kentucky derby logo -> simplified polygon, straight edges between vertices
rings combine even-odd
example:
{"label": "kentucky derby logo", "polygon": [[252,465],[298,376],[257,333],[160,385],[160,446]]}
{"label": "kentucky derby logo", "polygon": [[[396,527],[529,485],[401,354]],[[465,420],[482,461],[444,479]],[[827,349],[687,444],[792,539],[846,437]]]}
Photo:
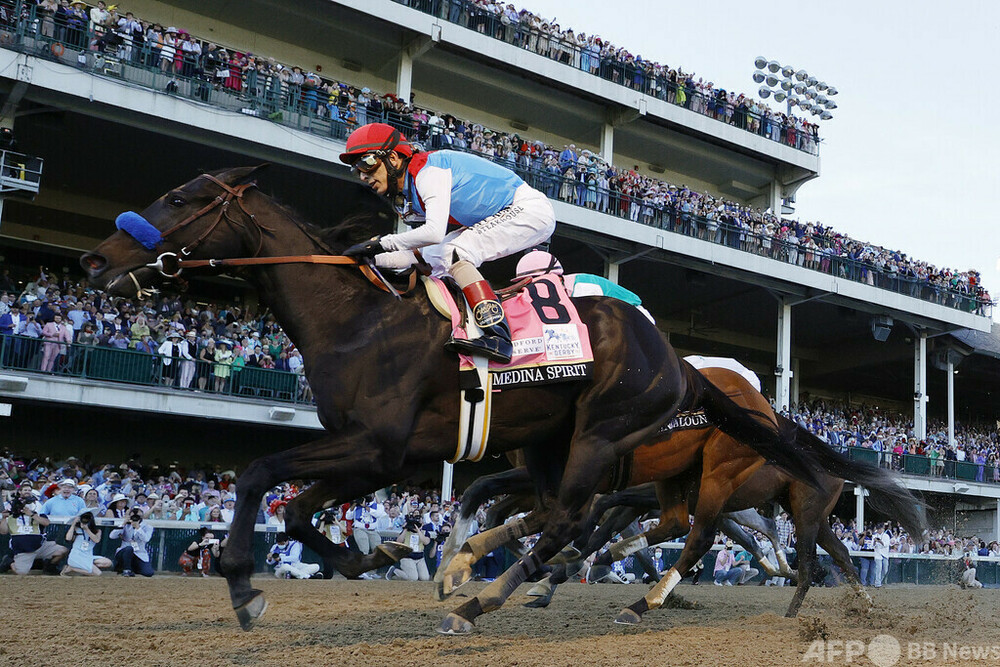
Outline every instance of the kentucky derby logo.
{"label": "kentucky derby logo", "polygon": [[548,359],[570,359],[582,357],[582,345],[577,327],[573,324],[552,324],[544,326],[543,331],[545,342],[546,354]]}
{"label": "kentucky derby logo", "polygon": [[493,300],[486,300],[476,304],[474,312],[474,318],[477,325],[482,328],[493,326],[503,321],[504,315],[502,308],[498,302]]}

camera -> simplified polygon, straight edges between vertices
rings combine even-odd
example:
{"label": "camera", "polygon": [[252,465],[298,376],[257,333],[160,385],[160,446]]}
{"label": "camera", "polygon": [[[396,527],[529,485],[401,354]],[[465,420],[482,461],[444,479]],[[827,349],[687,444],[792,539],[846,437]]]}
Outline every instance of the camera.
{"label": "camera", "polygon": [[417,532],[420,530],[421,526],[419,519],[411,517],[407,517],[405,527],[406,530],[410,532]]}
{"label": "camera", "polygon": [[34,499],[24,499],[19,496],[15,496],[10,500],[11,510],[11,516],[16,517],[21,516],[24,512],[25,508],[34,505]]}

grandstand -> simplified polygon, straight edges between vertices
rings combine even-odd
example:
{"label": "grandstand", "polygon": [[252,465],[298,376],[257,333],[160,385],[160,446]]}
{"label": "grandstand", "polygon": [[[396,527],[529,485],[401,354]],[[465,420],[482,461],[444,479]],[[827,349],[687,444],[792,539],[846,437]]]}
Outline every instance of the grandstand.
{"label": "grandstand", "polygon": [[[786,254],[749,252],[745,229],[724,228],[720,243],[683,230],[678,211],[665,208],[638,219],[561,200],[555,203],[559,225],[550,249],[572,270],[603,274],[639,294],[675,346],[684,353],[735,357],[759,374],[779,407],[804,397],[873,404],[914,416],[916,437],[925,438],[928,414],[947,421],[952,389],[955,419],[971,425],[996,422],[1000,345],[986,308],[899,280],[859,280],[866,267],[844,260],[844,270],[822,271],[799,265]],[[326,81],[391,93],[420,107],[556,148],[574,144],[625,170],[752,208],[777,210],[820,170],[820,154],[705,115],[640,86],[629,86],[471,27],[443,11],[450,3],[404,3],[391,0],[310,0],[286,4],[247,0],[236,15],[191,0],[136,0],[118,8],[149,22],[178,27],[199,39],[321,75]],[[19,152],[45,161],[36,196],[5,196],[0,225],[2,264],[21,276],[42,266],[77,277],[76,258],[106,236],[119,212],[138,209],[199,171],[265,161],[273,164],[260,184],[311,220],[322,222],[333,201],[383,210],[337,161],[350,125],[288,97],[245,94],[220,81],[175,72],[103,43],[93,30],[81,37],[44,34],[30,5],[3,0],[5,23],[0,34],[0,91],[5,97],[1,125],[13,130]],[[120,456],[123,448],[197,455],[208,441],[216,460],[241,463],[268,450],[305,442],[320,425],[308,404],[270,395],[204,397],[75,375],[47,376],[9,366],[1,371],[0,395],[13,406],[6,431],[20,449],[35,450],[77,438],[96,459]],[[1000,537],[1000,483],[921,475],[917,467],[904,471],[911,486],[927,492],[941,517],[963,516],[975,530]],[[256,296],[236,277],[195,280],[190,293],[199,300],[257,307]],[[485,270],[492,280],[504,284],[512,273],[513,261],[501,261]],[[850,491],[841,517],[858,511]],[[124,444],[107,433],[136,434]],[[102,424],[97,434],[81,424]],[[483,469],[459,468],[468,477]]]}

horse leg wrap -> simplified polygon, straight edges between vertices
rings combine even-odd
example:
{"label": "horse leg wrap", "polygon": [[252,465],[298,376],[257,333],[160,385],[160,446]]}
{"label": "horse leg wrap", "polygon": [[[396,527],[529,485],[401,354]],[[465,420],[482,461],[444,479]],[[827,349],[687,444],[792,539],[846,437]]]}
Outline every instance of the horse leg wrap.
{"label": "horse leg wrap", "polygon": [[780,571],[785,576],[795,576],[795,571],[791,569],[788,563],[783,549],[776,550],[776,557]]}
{"label": "horse leg wrap", "polygon": [[523,517],[516,520],[474,536],[468,539],[461,549],[462,553],[468,550],[474,562],[478,560],[495,549],[511,541],[516,540],[531,534]]}
{"label": "horse leg wrap", "polygon": [[543,565],[535,553],[531,552],[517,561],[513,566],[488,586],[476,597],[480,599],[481,611],[490,612],[499,608],[517,588],[523,582]]}
{"label": "horse leg wrap", "polygon": [[767,557],[762,556],[759,560],[761,566],[765,572],[769,576],[778,576],[779,570],[769,561]]}
{"label": "horse leg wrap", "polygon": [[651,589],[644,598],[647,604],[649,609],[655,609],[659,607],[663,604],[667,597],[681,580],[681,575],[673,566],[669,571],[666,576]]}
{"label": "horse leg wrap", "polygon": [[612,545],[608,552],[610,553],[613,561],[618,561],[648,546],[648,542],[644,534],[623,540]]}

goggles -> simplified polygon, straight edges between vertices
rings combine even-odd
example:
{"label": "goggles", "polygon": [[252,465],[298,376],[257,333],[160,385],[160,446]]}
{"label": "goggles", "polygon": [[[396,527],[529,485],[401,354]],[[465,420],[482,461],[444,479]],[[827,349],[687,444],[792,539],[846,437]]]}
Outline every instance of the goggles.
{"label": "goggles", "polygon": [[357,172],[368,174],[373,173],[381,163],[384,154],[381,150],[376,152],[370,152],[363,155],[353,164],[352,168]]}

